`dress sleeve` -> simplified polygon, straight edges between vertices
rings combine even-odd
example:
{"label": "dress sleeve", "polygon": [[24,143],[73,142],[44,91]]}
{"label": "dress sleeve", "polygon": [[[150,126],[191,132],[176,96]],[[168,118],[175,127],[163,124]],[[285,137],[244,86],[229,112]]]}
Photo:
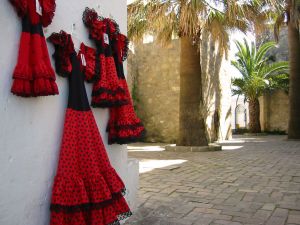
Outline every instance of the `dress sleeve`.
{"label": "dress sleeve", "polygon": [[55,60],[55,69],[57,74],[63,77],[69,77],[72,71],[72,65],[71,61],[70,56],[75,50],[74,49],[74,45],[70,35],[63,31],[62,31],[58,33],[52,33],[48,40],[49,41],[53,44],[55,48],[55,53],[54,51],[53,57]]}
{"label": "dress sleeve", "polygon": [[14,7],[19,17],[21,17],[25,16],[25,15],[27,11],[28,3],[27,5],[27,0],[9,0],[9,1]]}
{"label": "dress sleeve", "polygon": [[41,4],[43,12],[42,11],[42,16],[41,21],[42,19],[42,24],[45,28],[46,27],[52,22],[54,15],[56,7],[56,5],[55,0],[41,0]]}

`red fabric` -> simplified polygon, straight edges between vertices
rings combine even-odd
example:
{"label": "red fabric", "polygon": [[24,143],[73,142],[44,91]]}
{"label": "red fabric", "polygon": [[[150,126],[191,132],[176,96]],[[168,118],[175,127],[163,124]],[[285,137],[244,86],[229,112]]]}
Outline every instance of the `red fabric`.
{"label": "red fabric", "polygon": [[[82,43],[78,55],[79,60],[80,58],[81,66],[82,70],[85,76],[85,80],[89,82],[94,82],[93,89],[92,105],[95,107],[112,107],[127,104],[128,100],[124,90],[120,85],[118,79],[116,68],[114,60],[112,56],[105,56],[104,52],[104,48],[98,56],[95,49],[87,46]],[[81,58],[81,53],[84,57],[87,65],[83,65]],[[99,64],[97,67],[97,59]]]}
{"label": "red fabric", "polygon": [[56,64],[58,71],[65,76],[69,76],[69,100],[65,118],[64,128],[57,171],[54,181],[52,192],[51,207],[51,218],[50,225],[118,225],[120,220],[132,215],[123,195],[125,188],[124,184],[110,163],[92,112],[89,106],[84,84],[83,76],[80,70],[78,58],[76,56],[71,36],[63,31],[52,34],[49,39],[55,46],[55,58],[58,63],[62,61],[69,62],[64,57],[71,59],[71,73],[62,68],[60,64]]}
{"label": "red fabric", "polygon": [[129,99],[129,104],[118,107],[112,108],[110,110],[110,116],[107,128],[108,134],[108,140],[109,144],[117,143],[119,144],[123,144],[135,142],[141,140],[145,133],[145,129],[141,121],[137,116],[134,110],[133,105],[127,85],[126,80],[124,79],[120,79],[120,82],[126,91],[127,99]]}
{"label": "red fabric", "polygon": [[[21,34],[18,58],[16,66],[13,73],[13,82],[11,92],[16,95],[25,97],[54,95],[58,94],[58,88],[55,82],[55,74],[51,64],[46,43],[45,37],[41,34],[42,30],[41,17],[36,13],[35,6],[35,0],[13,0],[12,3],[15,7],[19,15],[23,17],[23,27],[26,20],[26,26]],[[50,2],[54,3],[54,0],[43,0],[43,4],[49,8],[50,8]],[[54,12],[52,7],[52,10],[47,10]]]}
{"label": "red fabric", "polygon": [[[51,215],[51,225],[88,225],[92,224],[99,225],[105,225],[110,224],[117,220],[119,215],[130,212],[129,208],[121,193],[125,188],[124,184],[116,172],[111,166],[91,110],[87,111],[79,111],[68,108],[66,112],[65,123],[58,168],[53,187],[52,198],[51,204],[53,207]],[[72,207],[75,208],[67,213],[64,211]],[[84,209],[84,205],[92,207],[87,210]],[[99,207],[92,206],[103,203],[106,203]]]}
{"label": "red fabric", "polygon": [[[101,102],[106,101],[110,102],[113,106],[117,104],[118,105],[120,105],[116,103],[118,102],[122,105],[128,103],[128,100],[124,90],[120,85],[118,80],[116,68],[114,60],[112,56],[108,57],[101,55],[100,58],[101,65],[100,74],[100,78],[93,86],[93,93],[96,93],[95,94],[92,98],[92,105],[95,104],[101,104]],[[100,94],[96,94],[99,90]]]}
{"label": "red fabric", "polygon": [[[78,53],[78,58],[81,64],[81,69],[84,74],[86,82],[93,82],[99,79],[100,77],[100,68],[103,68],[104,66],[104,61],[102,60],[99,62],[103,64],[98,66],[100,67],[96,69],[96,57],[97,59],[96,51],[95,49],[85,45],[84,43],[81,43],[80,47],[80,51]],[[85,66],[82,61],[82,56],[81,56],[82,54],[86,62]]]}

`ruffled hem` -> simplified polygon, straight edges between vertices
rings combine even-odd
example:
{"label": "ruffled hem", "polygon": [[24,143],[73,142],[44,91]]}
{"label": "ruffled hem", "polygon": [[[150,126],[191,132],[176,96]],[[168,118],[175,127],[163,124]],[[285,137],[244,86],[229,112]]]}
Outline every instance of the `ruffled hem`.
{"label": "ruffled hem", "polygon": [[32,72],[34,79],[38,78],[42,78],[51,79],[55,80],[55,73],[52,67],[48,66],[44,63],[40,62],[42,63],[35,64],[32,69]]}
{"label": "ruffled hem", "polygon": [[125,219],[132,215],[132,214],[123,196],[119,198],[112,199],[110,203],[102,207],[98,208],[89,208],[81,211],[71,212],[61,211],[57,212],[52,210],[51,213],[51,225],[119,225],[121,220]]}
{"label": "ruffled hem", "polygon": [[18,96],[25,97],[33,97],[44,96],[55,95],[59,94],[58,88],[56,83],[54,80],[42,78],[35,79],[34,81],[30,81],[25,79],[21,79],[15,78],[12,85],[11,92],[16,95]]}
{"label": "ruffled hem", "polygon": [[133,124],[114,124],[112,125],[108,124],[106,130],[106,132],[109,132],[111,128],[114,130],[118,131],[123,130],[134,130],[140,127],[144,127],[143,126],[142,122],[137,122]]}
{"label": "ruffled hem", "polygon": [[28,64],[18,63],[15,68],[13,74],[13,78],[16,79],[21,79],[32,80],[33,78],[32,74],[32,70],[30,66]]}
{"label": "ruffled hem", "polygon": [[110,168],[96,176],[91,178],[74,177],[61,175],[56,175],[53,188],[52,199],[52,204],[67,208],[71,208],[74,206],[83,205],[94,203],[100,203],[112,199],[117,196],[122,196],[122,193],[125,187],[121,179],[113,168]]}
{"label": "ruffled hem", "polygon": [[43,78],[38,78],[33,81],[33,96],[42,96],[55,95],[59,94],[58,87],[55,81],[51,79]]}
{"label": "ruffled hem", "polygon": [[124,99],[128,98],[127,97],[125,90],[120,87],[116,88],[117,89],[112,89],[103,87],[99,87],[101,88],[92,91],[92,96],[98,96],[104,93],[108,94],[112,96],[120,95],[121,94],[125,96],[119,96],[122,97]]}
{"label": "ruffled hem", "polygon": [[107,108],[118,107],[128,104],[128,101],[126,100],[112,100],[102,99],[98,101],[94,101],[92,100],[91,106],[94,108]]}
{"label": "ruffled hem", "polygon": [[140,133],[134,136],[126,136],[120,137],[122,136],[116,136],[109,134],[108,143],[110,145],[114,144],[118,144],[122,145],[123,144],[128,144],[143,141],[144,138],[146,134],[146,130],[144,128]]}
{"label": "ruffled hem", "polygon": [[30,81],[28,80],[15,78],[12,85],[11,92],[15,95],[23,97],[31,97],[32,95],[32,86]]}

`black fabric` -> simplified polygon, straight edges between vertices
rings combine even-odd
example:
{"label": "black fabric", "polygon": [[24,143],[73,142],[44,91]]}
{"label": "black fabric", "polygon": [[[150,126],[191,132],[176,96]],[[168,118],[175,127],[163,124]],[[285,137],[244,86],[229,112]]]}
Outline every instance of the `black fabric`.
{"label": "black fabric", "polygon": [[123,197],[123,192],[119,192],[121,193],[112,193],[112,197],[111,199],[96,203],[89,203],[77,205],[65,205],[55,204],[51,204],[50,209],[51,211],[58,212],[73,213],[75,212],[88,211],[92,209],[100,209],[107,206],[112,204],[113,201],[119,199]]}
{"label": "black fabric", "polygon": [[108,143],[109,145],[116,144],[121,144],[119,145],[134,143],[143,141],[144,138],[146,134],[146,132],[144,129],[140,134],[140,135],[133,137],[132,136],[130,137],[120,138],[122,137],[113,137],[109,138]]}
{"label": "black fabric", "polygon": [[128,104],[128,101],[122,100],[111,101],[107,100],[103,100],[100,102],[96,102],[98,103],[92,102],[91,105],[93,108],[107,108],[118,107]]}
{"label": "black fabric", "polygon": [[73,52],[70,57],[72,65],[72,72],[70,77],[69,75],[69,93],[68,108],[69,108],[80,111],[86,111],[90,110],[90,108],[88,100],[84,83],[84,77],[80,70],[80,64],[77,57],[76,56],[76,52]]}
{"label": "black fabric", "polygon": [[44,37],[44,35],[42,25],[41,23],[36,24],[32,24],[29,17],[27,16],[25,16],[22,20],[22,32],[33,34],[38,34],[43,37]]}
{"label": "black fabric", "polygon": [[120,78],[118,79],[125,79],[123,64],[123,63],[119,61],[118,53],[118,49],[116,40],[114,39],[113,39],[110,44],[112,45],[113,52],[113,56],[115,63],[118,77]]}

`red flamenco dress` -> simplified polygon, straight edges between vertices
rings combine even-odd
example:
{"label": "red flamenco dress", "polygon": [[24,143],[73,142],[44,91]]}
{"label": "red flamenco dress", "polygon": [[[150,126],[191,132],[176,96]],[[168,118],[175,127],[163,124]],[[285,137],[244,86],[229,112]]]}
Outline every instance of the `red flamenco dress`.
{"label": "red flamenco dress", "polygon": [[[120,85],[125,91],[129,104],[114,108],[110,108],[110,118],[107,127],[108,136],[108,140],[109,144],[126,144],[140,141],[144,138],[145,134],[145,129],[140,119],[135,113],[132,100],[124,74],[123,63],[126,59],[128,54],[128,46],[129,42],[126,36],[120,33],[116,33],[113,37],[111,43],[118,76]],[[115,26],[119,26],[115,23],[114,21]]]}
{"label": "red flamenco dress", "polygon": [[131,215],[130,210],[123,196],[125,188],[122,181],[110,163],[99,133],[93,114],[90,108],[84,84],[84,77],[80,70],[80,64],[74,48],[71,36],[62,31],[61,32],[52,34],[49,39],[55,46],[55,52],[54,57],[58,61],[56,70],[61,74],[68,77],[69,81],[69,96],[68,107],[66,111],[65,122],[58,167],[52,191],[51,210],[51,225],[118,225],[120,220],[124,219]]}
{"label": "red flamenco dress", "polygon": [[[55,73],[51,66],[47,47],[43,31],[43,26],[46,27],[51,23],[54,15],[55,7],[55,0],[39,0],[40,6],[37,10],[36,0],[10,0],[19,15],[22,19],[22,32],[20,40],[20,44],[18,57],[18,61],[13,73],[13,78],[14,80],[12,85],[11,92],[16,95],[25,97],[54,95],[58,94],[58,88],[55,79]],[[40,10],[39,13],[36,11]]]}
{"label": "red flamenco dress", "polygon": [[84,24],[88,27],[91,39],[95,41],[97,48],[96,50],[81,44],[81,49],[80,54],[84,55],[86,65],[82,65],[86,80],[94,82],[92,94],[92,101],[91,105],[94,107],[106,108],[109,107],[117,107],[123,105],[128,104],[125,90],[119,85],[117,73],[111,47],[109,44],[110,33],[115,32],[115,30],[111,30],[111,28],[106,22],[106,21],[99,17],[95,11],[88,8],[87,7],[83,14],[83,20]]}

